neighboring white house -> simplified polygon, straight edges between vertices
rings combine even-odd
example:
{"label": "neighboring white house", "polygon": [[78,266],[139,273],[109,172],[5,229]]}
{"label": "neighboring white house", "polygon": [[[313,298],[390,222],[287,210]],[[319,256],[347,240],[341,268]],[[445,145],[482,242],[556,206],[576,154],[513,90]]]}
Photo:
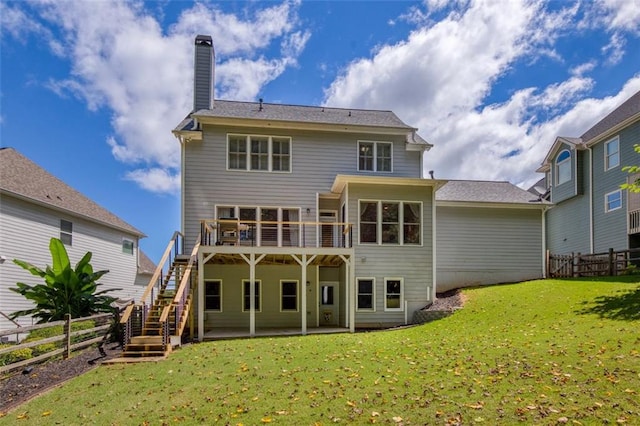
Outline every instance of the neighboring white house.
{"label": "neighboring white house", "polygon": [[[110,294],[121,299],[139,299],[154,269],[152,262],[139,251],[139,239],[144,237],[143,233],[72,188],[31,161],[12,148],[0,148],[0,313],[0,329],[16,327],[4,315],[32,307],[31,303],[20,295],[9,290],[18,282],[37,284],[39,279],[12,262],[18,258],[40,267],[51,264],[49,242],[52,237],[60,238],[65,244],[73,265],[88,251],[93,252],[92,263],[94,270],[110,270],[101,280],[102,289],[113,288],[123,289]],[[21,318],[16,321],[23,326],[31,324],[31,318]]]}

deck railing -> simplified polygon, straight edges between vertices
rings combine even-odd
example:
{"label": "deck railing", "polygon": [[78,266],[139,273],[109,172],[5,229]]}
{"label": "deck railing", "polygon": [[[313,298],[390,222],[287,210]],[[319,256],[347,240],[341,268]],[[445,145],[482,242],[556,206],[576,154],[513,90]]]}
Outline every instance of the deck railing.
{"label": "deck railing", "polygon": [[636,209],[628,212],[628,234],[633,234],[640,233],[640,209]]}
{"label": "deck railing", "polygon": [[327,222],[273,221],[242,220],[234,218],[222,218],[201,220],[201,245],[205,246],[222,245],[231,245],[269,247],[307,247],[318,248],[323,247],[332,248],[352,248],[352,227],[351,223]]}

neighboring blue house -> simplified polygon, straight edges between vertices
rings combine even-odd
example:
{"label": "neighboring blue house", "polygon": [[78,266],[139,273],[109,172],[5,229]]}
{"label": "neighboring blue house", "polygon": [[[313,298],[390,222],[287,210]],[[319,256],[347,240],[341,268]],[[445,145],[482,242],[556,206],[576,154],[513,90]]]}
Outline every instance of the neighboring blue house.
{"label": "neighboring blue house", "polygon": [[640,157],[634,150],[634,144],[640,144],[640,91],[639,91],[579,137],[557,137],[538,171],[544,173],[551,201],[555,206],[546,213],[547,247],[552,253],[597,253],[606,251],[610,248],[621,250],[640,247],[640,194],[634,194],[621,189],[620,184],[637,179],[621,169],[625,166],[639,164]]}

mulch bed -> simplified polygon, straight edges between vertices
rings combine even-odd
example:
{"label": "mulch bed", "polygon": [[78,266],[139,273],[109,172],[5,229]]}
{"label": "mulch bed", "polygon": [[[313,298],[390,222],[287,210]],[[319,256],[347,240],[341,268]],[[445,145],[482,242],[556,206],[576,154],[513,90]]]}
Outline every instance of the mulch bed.
{"label": "mulch bed", "polygon": [[[99,366],[103,361],[120,356],[122,351],[120,347],[114,348],[115,344],[108,344],[104,346],[106,357],[102,358],[96,346],[72,354],[70,358],[65,360],[61,359],[34,365],[31,371],[17,369],[0,378],[0,417],[21,404],[61,384],[70,379]],[[92,360],[96,360],[93,365],[88,362]]]}
{"label": "mulch bed", "polygon": [[422,310],[441,311],[454,311],[463,307],[465,301],[463,293],[459,289],[455,289],[442,293],[438,293],[436,298],[434,302]]}

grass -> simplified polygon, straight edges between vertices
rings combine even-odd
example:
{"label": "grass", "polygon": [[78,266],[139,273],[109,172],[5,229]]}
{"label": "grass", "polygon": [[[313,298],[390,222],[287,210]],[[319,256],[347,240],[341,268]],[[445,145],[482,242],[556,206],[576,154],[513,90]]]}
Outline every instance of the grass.
{"label": "grass", "polygon": [[339,423],[424,424],[598,424],[609,423],[636,424],[640,418],[640,286],[635,276],[601,280],[545,280],[464,290],[468,300],[464,309],[445,319],[417,327],[381,332],[225,341],[191,345],[174,352],[166,362],[148,364],[102,366],[0,417],[0,424],[104,424],[238,424],[251,425],[267,423],[306,425]]}

